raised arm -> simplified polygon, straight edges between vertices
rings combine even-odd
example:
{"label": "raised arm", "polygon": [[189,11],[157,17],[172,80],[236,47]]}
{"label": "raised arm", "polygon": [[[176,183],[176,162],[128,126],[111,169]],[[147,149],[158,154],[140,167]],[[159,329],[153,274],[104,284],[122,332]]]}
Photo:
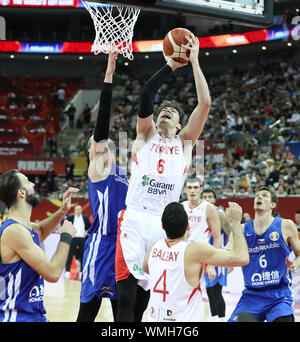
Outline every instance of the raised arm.
{"label": "raised arm", "polygon": [[207,206],[206,211],[206,215],[208,224],[211,230],[212,235],[214,240],[213,245],[214,247],[219,248],[221,247],[221,224],[219,216],[218,211],[214,205],[210,203]]}
{"label": "raised arm", "polygon": [[3,233],[6,235],[1,237],[5,239],[5,246],[23,260],[47,281],[52,282],[57,282],[63,270],[64,270],[67,259],[72,238],[75,234],[76,230],[71,222],[65,221],[61,229],[61,238],[56,251],[50,261],[41,248],[34,242],[30,233],[27,229],[19,224],[13,224]]}
{"label": "raised arm", "polygon": [[247,244],[245,238],[243,234],[242,228],[240,223],[242,215],[242,211],[241,207],[237,204],[229,201],[229,208],[227,208],[226,213],[231,222],[232,236],[232,250],[226,249],[217,249],[211,245],[199,242],[193,242],[187,247],[189,248],[188,253],[189,262],[193,263],[204,263],[216,266],[243,266],[249,263],[249,257]]}
{"label": "raised arm", "polygon": [[[214,205],[210,203],[209,203],[206,208],[206,216],[208,224],[209,228],[210,227],[213,238],[213,245],[216,249],[221,247],[221,225],[219,217],[218,211]],[[214,266],[210,265],[207,268],[207,273],[210,280],[214,280],[216,276],[216,271]]]}
{"label": "raised arm", "polygon": [[112,83],[116,65],[117,53],[109,53],[109,54],[103,87],[101,91],[99,103],[99,107],[94,134],[91,140],[89,150],[89,158],[90,162],[88,170],[88,174],[92,182],[100,181],[107,178],[111,170],[113,157],[109,150],[108,144],[110,123],[112,95]]}
{"label": "raised arm", "polygon": [[226,218],[226,214],[221,210],[218,210],[218,212],[221,224],[221,227],[224,231],[227,236],[229,236],[231,232],[230,225],[230,223],[227,217]]}
{"label": "raised arm", "polygon": [[33,230],[35,230],[39,235],[39,241],[41,242],[46,239],[59,224],[71,208],[71,198],[72,194],[77,193],[80,189],[71,187],[67,189],[67,190],[63,195],[63,199],[61,207],[54,213],[45,219],[41,221],[37,224],[35,223],[31,223],[32,225]]}
{"label": "raised arm", "polygon": [[155,134],[156,130],[155,124],[153,120],[153,100],[155,95],[159,89],[165,81],[168,76],[172,74],[173,71],[180,67],[187,65],[187,63],[181,63],[177,62],[170,57],[164,56],[167,63],[146,82],[143,88],[140,98],[139,108],[137,122],[137,135],[143,135],[145,140],[151,138]]}
{"label": "raised arm", "polygon": [[211,100],[208,86],[199,64],[199,42],[198,38],[193,35],[191,38],[186,37],[189,41],[189,43],[183,47],[185,47],[190,50],[190,61],[192,65],[193,72],[195,83],[198,103],[189,118],[187,125],[183,128],[179,134],[182,141],[186,141],[191,140],[194,147],[202,131],[210,110]]}

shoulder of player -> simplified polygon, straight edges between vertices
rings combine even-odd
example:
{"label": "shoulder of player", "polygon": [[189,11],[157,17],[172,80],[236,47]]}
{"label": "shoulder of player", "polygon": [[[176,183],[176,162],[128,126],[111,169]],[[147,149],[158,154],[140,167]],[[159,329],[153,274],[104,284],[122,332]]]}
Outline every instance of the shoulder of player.
{"label": "shoulder of player", "polygon": [[213,215],[218,214],[218,210],[217,210],[216,206],[211,203],[208,202],[206,205],[206,214],[209,215]]}
{"label": "shoulder of player", "polygon": [[290,219],[282,219],[282,229],[289,232],[297,230],[295,223]]}
{"label": "shoulder of player", "polygon": [[22,242],[30,236],[30,233],[28,229],[27,229],[22,225],[18,223],[13,223],[6,228],[3,233],[3,234],[7,240],[8,239],[18,243]]}
{"label": "shoulder of player", "polygon": [[140,132],[138,133],[134,142],[137,145],[148,143],[157,133],[157,131],[155,127],[152,128],[152,129],[146,132]]}
{"label": "shoulder of player", "polygon": [[211,248],[211,247],[209,244],[198,241],[193,241],[187,245],[185,253],[185,256],[188,262],[195,262],[195,260],[199,260],[199,257],[204,258],[206,258],[205,257]]}

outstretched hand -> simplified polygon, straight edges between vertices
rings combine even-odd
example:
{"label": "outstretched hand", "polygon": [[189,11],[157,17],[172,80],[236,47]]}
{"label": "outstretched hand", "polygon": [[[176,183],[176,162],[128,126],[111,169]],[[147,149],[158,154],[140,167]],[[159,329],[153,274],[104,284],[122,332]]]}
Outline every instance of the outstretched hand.
{"label": "outstretched hand", "polygon": [[286,257],[286,264],[290,272],[295,273],[297,269],[295,262],[288,259],[288,257]]}
{"label": "outstretched hand", "polygon": [[176,70],[176,69],[187,65],[188,63],[188,61],[187,61],[184,63],[178,62],[176,61],[172,58],[168,56],[167,57],[163,51],[163,53],[164,57],[167,63],[172,69],[172,71]]}
{"label": "outstretched hand", "polygon": [[71,187],[66,190],[66,191],[63,195],[62,210],[66,213],[70,210],[71,206],[71,197],[73,193],[76,193],[80,190],[77,188]]}
{"label": "outstretched hand", "polygon": [[242,209],[237,203],[233,202],[228,202],[229,207],[227,208],[225,212],[227,217],[230,221],[238,222],[240,223],[242,219]]}
{"label": "outstretched hand", "polygon": [[196,61],[198,61],[199,55],[199,45],[200,47],[199,39],[193,34],[192,33],[191,37],[186,36],[186,38],[188,41],[189,42],[185,45],[181,45],[188,50],[190,50],[190,62],[193,63]]}
{"label": "outstretched hand", "polygon": [[107,64],[106,75],[111,75],[115,72],[116,66],[116,61],[118,56],[118,52],[109,52],[108,60]]}

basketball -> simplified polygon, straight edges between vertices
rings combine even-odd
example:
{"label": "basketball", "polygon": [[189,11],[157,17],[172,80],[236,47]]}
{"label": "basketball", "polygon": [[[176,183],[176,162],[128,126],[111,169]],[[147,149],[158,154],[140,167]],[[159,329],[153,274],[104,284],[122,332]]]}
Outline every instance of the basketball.
{"label": "basketball", "polygon": [[189,60],[190,52],[189,50],[181,46],[181,44],[186,45],[188,42],[186,36],[191,37],[192,33],[188,29],[182,28],[175,28],[168,32],[164,38],[163,43],[163,50],[165,55],[170,57],[174,59],[175,61],[183,63],[187,62]]}

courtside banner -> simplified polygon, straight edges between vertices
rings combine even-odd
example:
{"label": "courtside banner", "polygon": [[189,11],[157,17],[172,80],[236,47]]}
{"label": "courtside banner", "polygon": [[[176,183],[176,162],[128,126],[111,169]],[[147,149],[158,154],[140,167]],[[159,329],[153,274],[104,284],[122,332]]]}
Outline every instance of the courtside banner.
{"label": "courtside banner", "polygon": [[[200,49],[217,48],[237,46],[283,39],[292,37],[292,30],[281,26],[280,28],[270,29],[265,29],[240,33],[202,37],[198,37],[200,44]],[[91,49],[94,42],[74,42],[52,43],[33,42],[7,41],[0,41],[0,52],[31,53],[64,54],[62,53],[75,54],[91,54]],[[162,52],[163,40],[145,40],[141,41],[132,41],[132,48],[134,53],[141,53]]]}
{"label": "courtside banner", "polygon": [[21,173],[29,175],[45,175],[47,170],[50,168],[54,168],[56,175],[65,175],[65,166],[68,160],[69,159],[57,159],[53,158],[53,159],[48,158],[40,159],[18,158],[5,158],[0,156],[0,174],[10,169],[18,169]]}
{"label": "courtside banner", "polygon": [[12,7],[10,6],[17,7],[82,7],[79,0],[0,0],[0,6],[7,7]]}
{"label": "courtside banner", "polygon": [[[59,8],[63,7],[68,8],[66,7],[73,8],[84,8],[84,6],[80,0],[0,0],[0,6],[7,7],[38,7],[42,8],[53,7]],[[105,7],[112,6],[114,5],[108,5],[100,3],[96,3],[97,8],[98,7]]]}

